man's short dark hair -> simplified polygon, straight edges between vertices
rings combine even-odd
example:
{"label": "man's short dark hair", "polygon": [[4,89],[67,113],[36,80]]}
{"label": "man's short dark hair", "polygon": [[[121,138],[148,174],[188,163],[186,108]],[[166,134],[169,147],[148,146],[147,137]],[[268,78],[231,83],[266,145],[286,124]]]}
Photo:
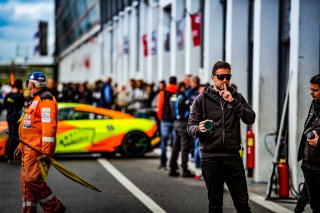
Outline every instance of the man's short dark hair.
{"label": "man's short dark hair", "polygon": [[212,75],[215,75],[217,70],[222,68],[223,69],[229,69],[231,72],[231,66],[228,62],[222,61],[217,61],[214,65],[212,69]]}
{"label": "man's short dark hair", "polygon": [[22,89],[23,85],[23,83],[21,79],[16,79],[14,82],[13,88],[14,87],[18,89]]}
{"label": "man's short dark hair", "polygon": [[182,81],[178,83],[177,88],[178,91],[181,91],[182,88],[186,88],[187,87],[185,82]]}
{"label": "man's short dark hair", "polygon": [[196,85],[198,85],[199,87],[200,83],[200,78],[196,75],[197,76],[192,76],[192,81],[196,83]]}
{"label": "man's short dark hair", "polygon": [[320,87],[320,74],[318,74],[314,76],[310,79],[310,83],[313,84],[318,84]]}
{"label": "man's short dark hair", "polygon": [[170,76],[169,80],[169,84],[175,84],[176,86],[177,82],[177,78],[174,76]]}

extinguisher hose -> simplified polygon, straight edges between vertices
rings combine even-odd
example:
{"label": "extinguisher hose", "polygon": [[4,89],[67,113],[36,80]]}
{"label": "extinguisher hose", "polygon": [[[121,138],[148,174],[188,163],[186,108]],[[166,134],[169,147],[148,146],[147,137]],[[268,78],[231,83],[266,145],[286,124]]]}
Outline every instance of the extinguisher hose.
{"label": "extinguisher hose", "polygon": [[[298,199],[298,197],[300,192],[299,188],[300,190],[300,184],[298,187],[298,192],[294,187],[292,181],[291,175],[289,175],[289,183],[291,194],[292,194],[294,198]],[[287,163],[288,167],[288,174],[291,174],[289,165]]]}
{"label": "extinguisher hose", "polygon": [[[267,133],[264,138],[264,142],[265,148],[269,154],[273,157],[274,156],[274,152],[272,152],[272,151],[269,147],[268,142],[268,138],[272,136],[277,136],[277,132],[270,132],[272,133]],[[293,185],[291,176],[289,175],[289,185],[290,191],[294,198],[297,199],[301,188],[301,184],[302,185],[304,184],[302,183],[301,182],[298,188],[298,191],[295,189]],[[287,162],[288,174],[291,174],[290,172],[290,168],[288,163]]]}
{"label": "extinguisher hose", "polygon": [[276,136],[278,134],[275,132],[271,133],[267,133],[264,138],[264,142],[265,148],[269,154],[270,154],[273,158],[274,154],[270,149],[267,142],[267,138],[272,136]]}

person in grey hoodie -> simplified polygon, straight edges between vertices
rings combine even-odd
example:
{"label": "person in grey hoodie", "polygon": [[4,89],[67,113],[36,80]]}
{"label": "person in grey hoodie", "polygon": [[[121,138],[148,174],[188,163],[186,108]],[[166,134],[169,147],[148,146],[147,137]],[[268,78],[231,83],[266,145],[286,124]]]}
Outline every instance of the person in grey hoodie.
{"label": "person in grey hoodie", "polygon": [[231,67],[229,63],[222,61],[218,61],[213,65],[211,78],[214,85],[206,88],[203,93],[197,96],[192,105],[187,127],[189,135],[195,137],[199,137],[201,152],[201,166],[208,193],[209,207],[209,212],[222,212],[223,200],[224,183],[226,183],[232,197],[234,205],[238,212],[251,212],[248,202],[248,193],[244,168],[242,159],[238,151],[241,149],[240,124],[240,120],[248,125],[252,125],[255,120],[255,113],[251,108],[242,95],[229,86],[231,77]]}

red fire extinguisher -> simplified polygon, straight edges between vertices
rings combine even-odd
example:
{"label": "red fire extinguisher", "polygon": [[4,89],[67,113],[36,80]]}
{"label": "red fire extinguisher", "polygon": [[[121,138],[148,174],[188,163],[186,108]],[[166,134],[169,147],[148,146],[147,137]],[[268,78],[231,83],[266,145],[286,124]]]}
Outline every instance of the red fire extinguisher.
{"label": "red fire extinguisher", "polygon": [[285,160],[280,161],[280,162],[278,166],[278,173],[279,191],[279,198],[288,198],[289,196],[289,182],[288,178],[287,163],[286,165]]}
{"label": "red fire extinguisher", "polygon": [[247,165],[248,177],[252,177],[253,176],[254,162],[255,161],[254,156],[254,134],[252,130],[252,126],[249,126],[248,129],[247,134],[247,138],[246,143],[247,141],[246,148],[246,161]]}

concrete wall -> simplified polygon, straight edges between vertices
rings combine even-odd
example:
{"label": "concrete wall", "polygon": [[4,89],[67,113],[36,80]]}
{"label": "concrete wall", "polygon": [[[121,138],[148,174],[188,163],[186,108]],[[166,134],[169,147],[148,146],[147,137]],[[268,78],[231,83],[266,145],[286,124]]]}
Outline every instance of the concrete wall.
{"label": "concrete wall", "polygon": [[191,30],[191,20],[189,15],[194,13],[199,12],[200,6],[200,1],[186,0],[186,8],[187,12],[186,21],[186,30],[185,55],[185,67],[186,71],[185,72],[186,74],[190,74],[199,75],[200,61],[200,46],[198,46],[194,47],[193,44]]}
{"label": "concrete wall", "polygon": [[[257,115],[254,129],[256,141],[255,146],[255,153],[256,167],[254,170],[254,176],[256,181],[265,181],[269,178],[270,170],[273,161],[273,157],[267,152],[264,143],[265,138],[268,133],[276,132],[277,126],[277,102],[278,98],[277,94],[278,72],[278,45],[279,31],[277,26],[279,22],[279,4],[277,0],[256,0],[254,7],[254,34],[253,69],[253,108]],[[275,145],[269,142],[275,139],[269,137],[267,141],[269,145]],[[273,152],[275,147],[276,146],[270,146]]]}
{"label": "concrete wall", "polygon": [[204,25],[205,23],[204,34],[204,71],[202,76],[200,76],[202,83],[205,83],[210,81],[211,72],[214,62],[218,61],[223,59],[224,41],[224,20],[223,18],[224,14],[224,10],[223,5],[220,1],[205,0],[205,20]]}
{"label": "concrete wall", "polygon": [[227,2],[227,19],[226,28],[227,26],[226,35],[226,61],[231,63],[232,69],[232,81],[237,85],[239,90],[247,100],[248,94],[248,57],[248,30],[249,22],[248,24],[249,16],[249,4],[248,0],[231,0]]}
{"label": "concrete wall", "polygon": [[306,119],[309,107],[312,100],[309,94],[309,82],[311,77],[319,73],[319,54],[320,50],[319,48],[320,34],[319,36],[320,28],[319,24],[320,22],[320,1],[314,0],[301,1],[297,0],[292,0],[291,5],[292,16],[291,31],[290,67],[290,69],[293,73],[293,77],[292,86],[290,91],[289,112],[289,162],[291,165],[293,182],[296,187],[298,183],[303,181],[303,179],[300,167],[300,163],[297,165],[297,150],[301,135],[303,131],[303,126]]}

